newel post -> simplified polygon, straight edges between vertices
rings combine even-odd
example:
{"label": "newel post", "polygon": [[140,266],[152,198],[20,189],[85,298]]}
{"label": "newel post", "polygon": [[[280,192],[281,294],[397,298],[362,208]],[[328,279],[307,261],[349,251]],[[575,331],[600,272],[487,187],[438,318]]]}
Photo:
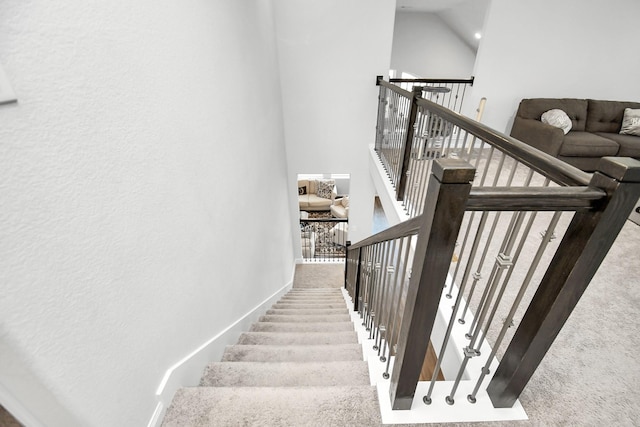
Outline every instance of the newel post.
{"label": "newel post", "polygon": [[409,288],[407,295],[390,385],[390,396],[393,409],[409,410],[411,406],[430,338],[443,288],[448,272],[453,254],[456,240],[462,221],[475,172],[474,168],[465,161],[458,159],[439,159],[434,162],[428,185],[426,203],[416,245]]}
{"label": "newel post", "polygon": [[640,195],[640,162],[630,158],[603,158],[589,185],[605,190],[609,196],[590,211],[576,213],[565,234],[526,312],[487,389],[490,398],[494,406],[500,408],[512,407],[540,363],[592,279],[626,221]]}
{"label": "newel post", "polygon": [[399,180],[396,192],[397,201],[402,201],[405,194],[408,180],[407,175],[409,168],[411,153],[415,131],[417,116],[418,106],[415,100],[421,96],[423,88],[420,86],[414,86],[411,99],[410,100],[411,104],[409,116],[407,125],[406,138],[404,142],[404,151],[401,164]]}

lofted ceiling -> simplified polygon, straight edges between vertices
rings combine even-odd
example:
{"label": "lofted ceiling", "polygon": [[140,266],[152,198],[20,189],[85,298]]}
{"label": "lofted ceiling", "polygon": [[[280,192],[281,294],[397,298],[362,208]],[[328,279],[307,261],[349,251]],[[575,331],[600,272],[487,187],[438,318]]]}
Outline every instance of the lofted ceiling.
{"label": "lofted ceiling", "polygon": [[431,13],[436,15],[442,19],[467,45],[475,51],[477,51],[479,44],[479,40],[475,38],[475,34],[482,32],[483,25],[486,9],[488,8],[490,0],[397,0],[396,5],[397,12],[412,13]]}

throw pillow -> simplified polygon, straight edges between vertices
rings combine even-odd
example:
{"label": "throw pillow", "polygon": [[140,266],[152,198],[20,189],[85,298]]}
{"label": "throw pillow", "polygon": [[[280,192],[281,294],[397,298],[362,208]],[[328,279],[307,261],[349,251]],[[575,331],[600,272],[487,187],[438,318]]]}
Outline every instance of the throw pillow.
{"label": "throw pillow", "polygon": [[298,194],[301,195],[306,195],[307,193],[307,187],[305,186],[301,186],[303,187],[298,187]]}
{"label": "throw pillow", "polygon": [[319,180],[318,183],[317,196],[322,198],[331,199],[332,197],[332,191],[335,184],[336,183],[332,180]]}
{"label": "throw pillow", "polygon": [[625,108],[624,113],[621,129],[619,133],[622,134],[640,136],[640,109]]}
{"label": "throw pillow", "polygon": [[571,130],[572,124],[571,120],[568,116],[563,110],[559,109],[552,109],[542,114],[541,119],[542,122],[558,128],[562,129],[565,135]]}
{"label": "throw pillow", "polygon": [[346,209],[349,205],[349,198],[348,196],[344,196],[342,199],[341,203]]}

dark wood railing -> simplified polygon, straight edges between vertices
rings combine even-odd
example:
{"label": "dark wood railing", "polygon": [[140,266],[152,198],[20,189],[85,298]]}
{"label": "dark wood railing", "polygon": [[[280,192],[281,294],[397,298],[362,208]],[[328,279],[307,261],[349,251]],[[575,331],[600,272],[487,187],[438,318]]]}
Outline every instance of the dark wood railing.
{"label": "dark wood railing", "polygon": [[[392,136],[398,123],[406,124],[402,138],[375,141],[382,162],[397,186],[406,186],[398,200],[404,201],[408,220],[347,248],[345,285],[386,367],[384,377],[390,377],[390,397],[393,409],[410,409],[429,341],[434,341],[439,363],[446,357],[457,329],[469,327],[466,344],[459,349],[460,368],[444,376],[456,381],[444,400],[451,404],[469,364],[479,361],[479,375],[467,399],[473,403],[482,387],[496,407],[510,407],[520,395],[599,267],[640,196],[640,161],[628,158],[604,158],[594,175],[587,174],[520,142],[425,99],[380,80],[381,100],[378,118],[378,135]],[[449,319],[440,343],[432,337],[438,311]],[[419,158],[434,138],[442,138],[440,157]],[[407,114],[399,115],[394,111],[403,99],[409,99]],[[436,382],[435,373],[423,402],[430,404]],[[534,293],[527,289],[539,271],[544,272]],[[433,123],[449,132],[445,136],[431,133]],[[531,248],[533,230],[540,230],[541,241]],[[511,328],[516,312],[525,312],[517,328]],[[400,177],[408,159],[408,178],[404,184]],[[441,304],[442,297],[454,299],[454,306]],[[563,222],[563,212],[573,216]],[[544,255],[555,246],[554,254]]]}

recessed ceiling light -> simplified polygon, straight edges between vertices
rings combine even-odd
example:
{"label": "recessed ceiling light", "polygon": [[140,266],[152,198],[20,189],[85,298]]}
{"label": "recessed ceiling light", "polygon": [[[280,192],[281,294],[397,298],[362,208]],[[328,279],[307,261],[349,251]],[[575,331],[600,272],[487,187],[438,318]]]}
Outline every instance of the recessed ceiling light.
{"label": "recessed ceiling light", "polygon": [[476,39],[481,39],[482,35],[480,34],[482,33],[476,32],[474,35]]}

